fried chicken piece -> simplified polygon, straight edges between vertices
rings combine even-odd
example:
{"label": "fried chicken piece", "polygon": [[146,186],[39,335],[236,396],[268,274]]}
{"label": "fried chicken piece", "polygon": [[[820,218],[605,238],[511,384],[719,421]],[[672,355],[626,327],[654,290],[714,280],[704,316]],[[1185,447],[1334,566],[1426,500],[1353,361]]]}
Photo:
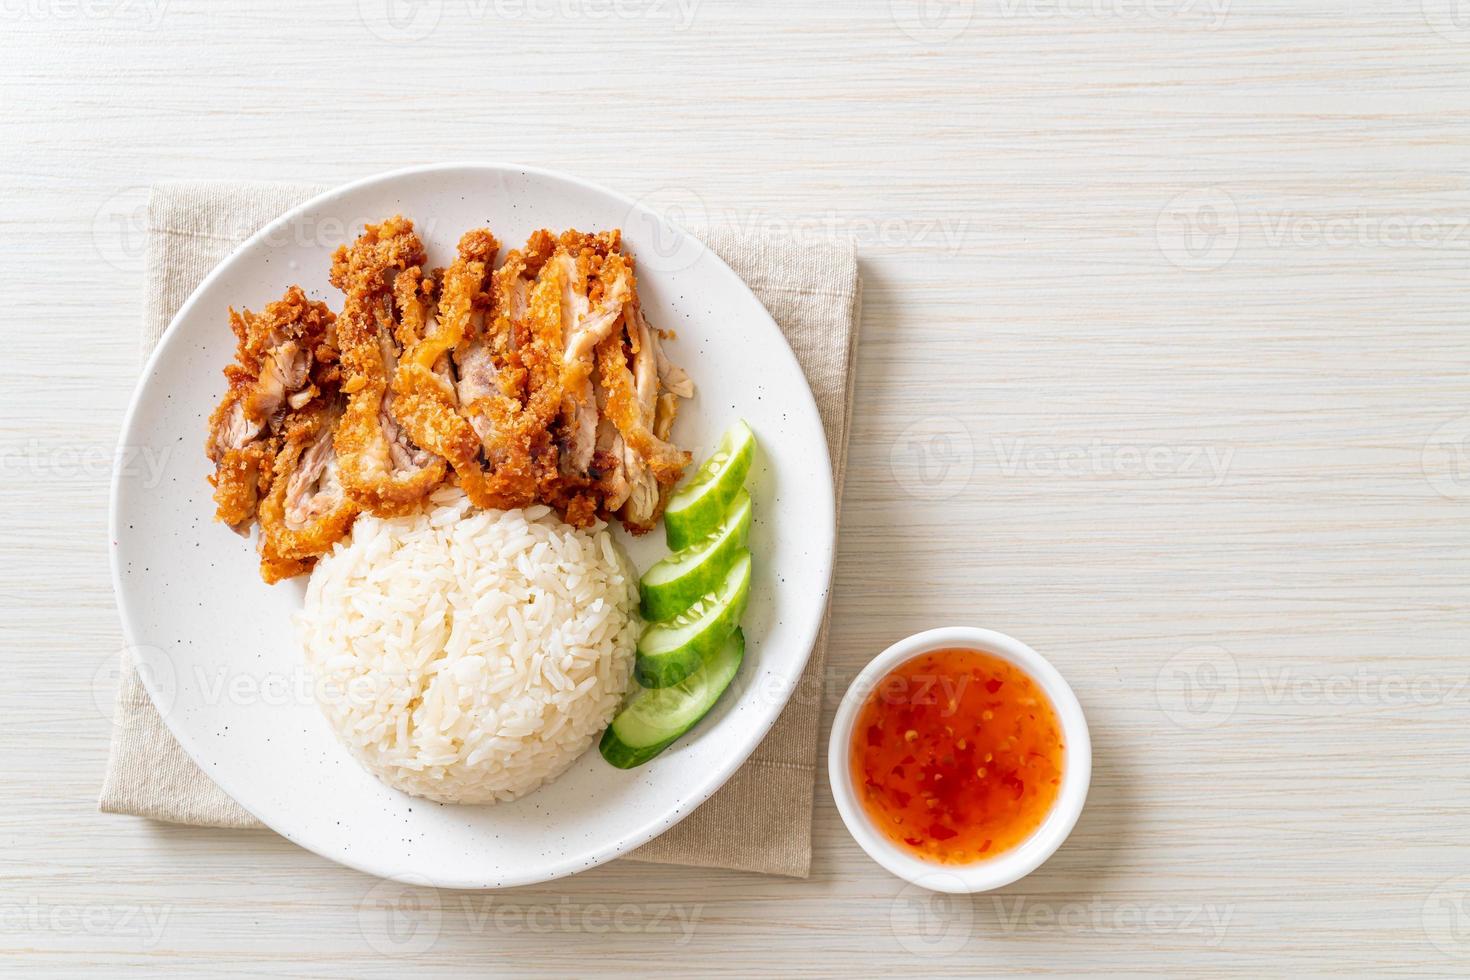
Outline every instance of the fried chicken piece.
{"label": "fried chicken piece", "polygon": [[209,478],[215,488],[213,496],[216,504],[215,520],[228,524],[237,534],[247,535],[254,520],[258,499],[269,491],[272,474],[271,463],[279,446],[279,438],[272,436],[263,436],[254,439],[244,446],[223,450],[215,460],[216,472]]}
{"label": "fried chicken piece", "polygon": [[550,431],[562,409],[561,375],[563,340],[560,269],[547,270],[548,255],[539,254],[550,236],[546,231],[537,231],[526,246],[523,275],[530,281],[522,331],[523,343],[518,357],[525,370],[525,410],[546,437],[537,452],[539,480],[543,485],[555,478],[557,471],[555,447],[551,442]]}
{"label": "fried chicken piece", "polygon": [[[528,505],[534,501],[535,485],[518,405],[500,390],[498,368],[483,323],[489,300],[485,288],[499,244],[487,229],[467,232],[460,241],[456,262],[444,272],[437,319],[420,312],[412,314],[425,324],[420,338],[406,349],[394,381],[394,414],[417,443],[446,459],[453,468],[470,502],[481,508],[506,509]],[[457,386],[450,362],[451,351],[457,354],[462,375]],[[461,406],[461,391],[469,402]]]}
{"label": "fried chicken piece", "polygon": [[639,303],[632,257],[622,253],[620,233],[537,232],[496,271],[498,243],[487,229],[467,232],[449,269],[424,272],[425,251],[409,220],[396,216],[366,231],[334,254],[330,279],[347,297],[339,318],[295,287],[262,315],[230,313],[238,342],[237,363],[226,370],[231,389],[211,419],[210,451],[220,518],[243,530],[259,519],[261,574],[267,583],[302,574],[348,532],[360,510],[387,517],[412,512],[451,472],[476,507],[505,509],[545,501],[578,527],[617,517],[636,535],[652,528],[691,457],[668,442],[680,398],[693,396],[693,384],[666,356]]}
{"label": "fried chicken piece", "polygon": [[273,461],[279,444],[278,431],[286,413],[309,402],[319,391],[312,382],[314,356],[320,349],[329,347],[334,316],[324,304],[308,300],[300,286],[294,286],[261,313],[230,311],[231,327],[237,338],[236,362],[224,368],[230,388],[210,418],[206,452],[217,468],[210,480],[215,488],[216,518],[244,535],[254,520],[257,502],[270,488]]}
{"label": "fried chicken piece", "polygon": [[[591,471],[596,480],[597,488],[601,495],[600,507],[603,512],[615,513],[625,505],[634,489],[628,478],[628,470],[624,460],[626,445],[621,434],[606,413],[608,393],[605,386],[594,379],[594,389],[599,415],[596,446]],[[613,343],[614,338],[609,338],[606,344]]]}
{"label": "fried chicken piece", "polygon": [[529,460],[511,460],[507,454],[528,455],[524,437],[512,441],[512,424],[526,407],[527,372],[521,354],[525,347],[526,318],[530,300],[531,279],[527,278],[524,253],[512,250],[503,266],[491,276],[490,307],[487,315],[474,317],[453,356],[458,373],[457,390],[462,412],[479,436],[485,457],[493,468],[529,465]]}
{"label": "fried chicken piece", "polygon": [[530,412],[528,402],[528,372],[522,354],[527,350],[527,318],[532,281],[525,275],[525,256],[512,250],[504,265],[491,276],[490,303],[486,316],[476,318],[456,353],[461,410],[480,439],[483,456],[498,485],[497,491],[519,507],[536,500],[536,457],[546,455],[550,437]]}
{"label": "fried chicken piece", "polygon": [[274,477],[269,495],[261,502],[259,507],[261,568],[262,577],[268,584],[308,571],[316,560],[349,532],[360,508],[346,495],[333,442],[345,407],[340,396],[334,392],[291,414],[284,428],[283,445],[274,462]]}
{"label": "fried chicken piece", "polygon": [[597,350],[600,386],[606,391],[605,416],[617,430],[619,458],[630,491],[617,514],[631,533],[642,534],[652,529],[673,486],[679,481],[692,456],[665,441],[677,407],[676,397],[660,397],[659,351],[657,337],[642,314],[641,305],[635,298],[626,308],[626,336],[621,332],[602,341]]}
{"label": "fried chicken piece", "polygon": [[679,398],[694,395],[688,376],[664,356],[657,334],[642,316],[631,258],[622,253],[618,231],[589,235],[571,231],[555,239],[545,231],[536,233],[526,247],[524,266],[536,275],[526,316],[527,347],[520,356],[527,369],[528,410],[550,434],[556,465],[540,467],[540,498],[556,506],[570,523],[587,523],[599,514],[620,516],[630,531],[641,534],[654,526],[668,495],[690,458],[667,442]]}
{"label": "fried chicken piece", "polygon": [[394,298],[396,278],[409,270],[417,270],[425,260],[424,249],[409,220],[397,215],[379,225],[369,225],[352,247],[341,246],[334,255],[330,281],[347,295],[337,326],[344,391],[350,397],[335,438],[342,482],[349,497],[364,509],[378,516],[396,516],[410,511],[442,481],[446,473],[445,459],[416,445],[393,414],[393,383],[404,339],[412,339],[412,322],[400,319],[401,311]]}
{"label": "fried chicken piece", "polygon": [[563,265],[561,314],[563,323],[562,394],[563,451],[560,460],[566,474],[581,476],[589,471],[595,449],[598,413],[592,379],[595,349],[621,326],[625,306],[633,295],[632,269],[620,253],[600,254],[606,242],[588,235],[574,261],[566,242],[551,262]]}
{"label": "fried chicken piece", "polygon": [[589,524],[604,507],[606,496],[623,497],[627,491],[617,467],[612,435],[600,423],[599,394],[594,380],[596,347],[620,330],[625,306],[636,293],[631,263],[620,251],[621,241],[618,231],[590,235],[570,230],[554,241],[547,232],[538,232],[527,245],[527,270],[538,268],[527,312],[528,349],[521,355],[528,369],[529,411],[549,434],[556,466],[539,466],[539,487],[542,498],[556,506],[570,524]]}

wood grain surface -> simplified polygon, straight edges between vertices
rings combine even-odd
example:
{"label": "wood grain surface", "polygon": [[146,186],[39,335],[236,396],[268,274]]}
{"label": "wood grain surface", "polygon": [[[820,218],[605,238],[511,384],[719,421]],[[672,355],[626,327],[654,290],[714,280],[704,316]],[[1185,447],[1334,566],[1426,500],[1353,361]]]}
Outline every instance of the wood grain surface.
{"label": "wood grain surface", "polygon": [[[375,0],[329,4],[147,0],[0,0],[0,245],[5,381],[0,388],[0,623],[5,649],[0,718],[0,974],[393,977],[410,970],[518,975],[1121,974],[1463,974],[1470,966],[1470,874],[1467,616],[1470,474],[1470,9],[1452,0],[802,0]],[[825,713],[863,663],[895,639],[927,626],[965,622],[1009,631],[1048,655],[1073,683],[1093,726],[1097,764],[1089,806],[1070,842],[1038,873],[998,893],[959,901],[914,892],[867,860],[845,832],[820,780],[812,878],[802,881],[618,862],[564,882],[490,895],[382,885],[268,835],[160,826],[94,812],[110,729],[111,668],[121,641],[106,565],[106,488],[116,434],[136,376],[145,186],[158,179],[243,177],[332,183],[407,163],[498,158],[569,170],[668,208],[677,218],[858,238],[866,293]]]}

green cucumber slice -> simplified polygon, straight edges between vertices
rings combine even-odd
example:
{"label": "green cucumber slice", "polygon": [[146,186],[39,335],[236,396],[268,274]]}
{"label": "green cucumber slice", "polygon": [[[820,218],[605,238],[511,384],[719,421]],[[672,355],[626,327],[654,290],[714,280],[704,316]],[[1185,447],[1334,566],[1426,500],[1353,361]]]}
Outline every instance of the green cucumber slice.
{"label": "green cucumber slice", "polygon": [[648,626],[639,641],[635,663],[635,676],[643,686],[653,688],[667,687],[678,683],[698,669],[706,657],[714,653],[736,628],[748,602],[751,576],[751,563],[749,551],[742,549],[719,587],[673,619]]}
{"label": "green cucumber slice", "polygon": [[664,513],[667,544],[671,550],[678,551],[698,542],[718,527],[743,484],[752,464],[756,443],[755,436],[746,423],[740,419],[725,432],[712,455],[701,465],[691,480],[671,497]]}
{"label": "green cucumber slice", "polygon": [[702,666],[676,685],[654,689],[638,688],[603,734],[599,746],[602,757],[613,766],[624,769],[634,768],[652,759],[701,720],[717,702],[740,668],[745,648],[743,632],[737,628]]}
{"label": "green cucumber slice", "polygon": [[672,618],[690,607],[703,596],[717,589],[732,565],[738,552],[746,546],[752,519],[750,495],[741,487],[720,525],[704,539],[659,561],[642,576],[640,583],[643,616],[647,621],[658,622]]}

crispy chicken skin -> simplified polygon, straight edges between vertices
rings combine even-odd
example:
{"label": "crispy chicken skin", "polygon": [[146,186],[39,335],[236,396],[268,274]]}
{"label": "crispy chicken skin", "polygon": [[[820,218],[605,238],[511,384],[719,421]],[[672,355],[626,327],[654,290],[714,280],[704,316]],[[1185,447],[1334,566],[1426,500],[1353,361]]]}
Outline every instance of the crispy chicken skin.
{"label": "crispy chicken skin", "polygon": [[458,394],[462,411],[479,437],[487,463],[497,470],[509,468],[523,474],[519,479],[531,481],[522,491],[535,494],[531,456],[544,451],[544,434],[527,414],[528,374],[523,354],[526,349],[526,320],[532,281],[527,277],[525,255],[519,251],[511,251],[502,267],[491,276],[490,308],[484,317],[475,317],[454,356],[458,374]]}
{"label": "crispy chicken skin", "polygon": [[651,531],[671,490],[691,460],[691,455],[664,441],[677,408],[677,398],[660,398],[657,337],[643,316],[636,298],[627,305],[627,333],[614,335],[601,342],[597,350],[600,385],[606,392],[605,416],[617,430],[616,446],[630,491],[618,514],[628,529],[635,534]]}
{"label": "crispy chicken skin", "polygon": [[559,464],[563,474],[578,479],[589,475],[595,450],[598,412],[592,380],[595,349],[621,326],[624,308],[633,294],[631,266],[619,252],[616,233],[580,236],[573,232],[565,235],[557,251],[548,262],[547,268],[554,271],[560,291],[559,313],[561,324],[561,430]]}
{"label": "crispy chicken skin", "polygon": [[[457,260],[444,272],[436,318],[421,310],[411,315],[425,325],[420,335],[405,351],[395,378],[393,412],[416,443],[448,460],[471,502],[481,508],[507,509],[532,504],[536,492],[519,406],[499,388],[500,369],[483,321],[492,303],[486,288],[499,244],[486,229],[468,232],[460,241]],[[459,379],[452,368],[451,353],[458,354]]]}
{"label": "crispy chicken skin", "polygon": [[207,451],[214,464],[216,516],[242,534],[258,521],[261,576],[268,584],[308,572],[363,512],[389,517],[412,512],[444,480],[454,478],[477,507],[500,510],[546,502],[576,527],[616,517],[635,535],[652,530],[691,457],[668,442],[680,398],[693,397],[693,383],[661,351],[661,335],[644,318],[631,256],[623,252],[620,232],[537,231],[497,269],[499,243],[487,228],[466,232],[448,269],[425,271],[426,252],[410,221],[395,215],[334,253],[330,280],[345,296],[339,317],[294,286],[261,314],[229,312],[237,343],[236,362],[224,370],[230,387],[211,417]]}
{"label": "crispy chicken skin", "polygon": [[281,425],[288,412],[307,403],[318,391],[313,381],[314,358],[320,348],[328,346],[334,316],[323,303],[309,301],[301,288],[294,286],[261,313],[230,311],[230,325],[237,339],[236,361],[224,369],[229,388],[210,419],[206,452],[217,468],[211,480],[215,488],[216,518],[243,534],[249,530],[259,498],[269,491]]}
{"label": "crispy chicken skin", "polygon": [[394,516],[409,512],[443,480],[447,469],[443,458],[417,446],[393,413],[393,382],[404,338],[410,337],[394,294],[396,277],[408,270],[417,270],[425,260],[424,249],[409,220],[396,216],[378,225],[369,225],[352,247],[340,246],[333,258],[331,283],[346,294],[337,326],[344,391],[348,394],[348,403],[334,440],[343,484],[349,497],[364,509],[378,516]]}
{"label": "crispy chicken skin", "polygon": [[304,572],[350,529],[358,509],[343,498],[330,436],[341,413],[334,316],[323,303],[308,300],[301,288],[292,286],[281,300],[268,305],[263,314],[231,312],[231,325],[237,337],[236,362],[225,369],[231,387],[211,417],[207,451],[217,468],[214,477],[217,517],[243,534],[258,520],[262,578],[269,584]]}
{"label": "crispy chicken skin", "polygon": [[274,462],[274,477],[269,495],[262,500],[259,507],[261,576],[268,584],[308,571],[316,559],[347,534],[360,511],[342,486],[333,440],[342,417],[343,403],[335,392],[317,399],[290,417],[283,434],[283,445]]}
{"label": "crispy chicken skin", "polygon": [[629,452],[625,434],[606,413],[611,394],[606,375],[598,371],[598,350],[605,344],[622,348],[629,321],[627,311],[636,305],[636,282],[631,259],[622,252],[618,231],[590,235],[571,230],[554,240],[548,232],[538,232],[527,245],[528,269],[539,266],[527,313],[529,349],[526,353],[531,410],[550,434],[556,466],[542,466],[538,473],[541,496],[559,508],[570,523],[581,525],[621,510],[636,493],[644,506],[633,508],[639,519],[625,522],[636,534],[648,530],[656,519],[663,495],[655,485],[650,505],[641,454]]}

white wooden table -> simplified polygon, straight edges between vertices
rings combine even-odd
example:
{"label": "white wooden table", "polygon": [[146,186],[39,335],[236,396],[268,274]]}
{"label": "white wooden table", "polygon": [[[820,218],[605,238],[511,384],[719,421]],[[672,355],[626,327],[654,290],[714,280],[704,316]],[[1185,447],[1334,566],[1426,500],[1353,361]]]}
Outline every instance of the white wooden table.
{"label": "white wooden table", "polygon": [[[782,0],[376,0],[332,5],[188,0],[4,0],[0,5],[0,256],[5,382],[0,388],[0,631],[0,973],[396,976],[409,969],[551,975],[697,970],[706,974],[1193,973],[1461,973],[1470,968],[1470,762],[1466,600],[1470,558],[1470,14],[1452,0],[880,0],[839,4]],[[837,575],[828,705],[865,660],[902,634],[945,622],[990,625],[1028,640],[1067,673],[1092,720],[1097,763],[1090,805],[1072,839],[1045,868],[1001,893],[958,902],[915,895],[860,854],[819,784],[813,874],[806,882],[619,862],[553,885],[489,894],[404,891],[330,864],[271,836],[160,826],[94,812],[109,733],[107,669],[120,642],[104,542],[107,467],[137,365],[143,188],[159,178],[238,177],[336,182],[409,162],[504,158],[573,171],[709,220],[857,236],[866,286],[851,465]]]}

